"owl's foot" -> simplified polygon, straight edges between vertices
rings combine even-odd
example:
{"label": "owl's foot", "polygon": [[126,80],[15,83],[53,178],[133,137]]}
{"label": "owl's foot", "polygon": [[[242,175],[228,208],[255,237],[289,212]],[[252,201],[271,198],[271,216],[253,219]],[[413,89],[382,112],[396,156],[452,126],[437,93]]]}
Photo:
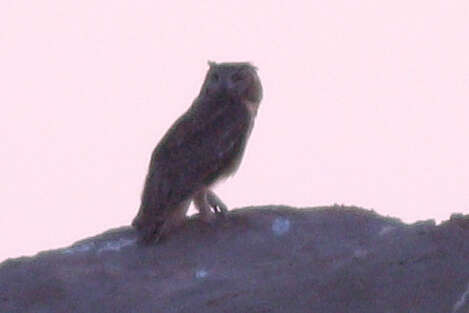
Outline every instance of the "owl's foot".
{"label": "owl's foot", "polygon": [[213,191],[209,190],[208,190],[206,194],[206,197],[208,205],[213,209],[214,213],[217,214],[222,215],[220,216],[225,217],[228,211],[227,207],[223,202]]}
{"label": "owl's foot", "polygon": [[213,204],[217,205],[211,192],[207,189],[203,189],[196,193],[193,198],[194,204],[198,211],[199,211],[201,220],[207,223],[212,223],[215,218],[215,214],[212,212]]}

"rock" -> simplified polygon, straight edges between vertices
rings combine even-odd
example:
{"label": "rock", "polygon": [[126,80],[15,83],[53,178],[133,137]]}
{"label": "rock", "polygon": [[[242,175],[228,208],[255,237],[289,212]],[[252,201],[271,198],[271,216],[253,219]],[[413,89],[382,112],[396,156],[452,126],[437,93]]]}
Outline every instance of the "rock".
{"label": "rock", "polygon": [[36,313],[69,312],[283,312],[382,312],[469,313],[469,237],[468,216],[456,215],[440,225],[428,221],[407,225],[396,219],[382,217],[373,212],[357,208],[337,206],[325,208],[299,209],[269,206],[232,210],[225,219],[220,218],[212,225],[206,225],[194,217],[160,243],[148,246],[136,245],[136,232],[129,227],[121,227],[92,238],[81,241],[67,248],[40,253],[36,256],[8,260],[0,264],[0,312],[32,312]]}

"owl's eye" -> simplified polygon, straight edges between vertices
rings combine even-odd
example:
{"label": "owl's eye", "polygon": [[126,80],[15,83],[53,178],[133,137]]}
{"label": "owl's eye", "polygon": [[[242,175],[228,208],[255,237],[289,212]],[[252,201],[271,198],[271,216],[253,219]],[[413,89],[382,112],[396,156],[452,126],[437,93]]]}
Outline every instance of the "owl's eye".
{"label": "owl's eye", "polygon": [[234,73],[231,77],[231,78],[233,82],[237,82],[243,79],[243,75],[240,73]]}
{"label": "owl's eye", "polygon": [[215,82],[219,80],[219,75],[217,73],[213,73],[211,76],[211,80]]}

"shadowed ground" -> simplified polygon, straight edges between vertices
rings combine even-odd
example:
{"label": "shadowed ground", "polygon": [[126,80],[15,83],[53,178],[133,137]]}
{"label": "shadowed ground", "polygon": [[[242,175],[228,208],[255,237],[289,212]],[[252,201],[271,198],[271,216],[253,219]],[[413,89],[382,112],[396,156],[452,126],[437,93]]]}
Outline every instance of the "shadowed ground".
{"label": "shadowed ground", "polygon": [[145,247],[135,244],[136,234],[130,227],[118,228],[92,238],[81,241],[68,248],[40,253],[36,256],[8,260],[0,265],[0,312],[240,312],[324,312],[397,313],[406,312],[469,313],[469,216],[455,215],[448,221],[436,227],[432,220],[409,225],[359,208],[337,207],[302,209],[267,206],[234,210],[213,225],[206,225],[194,218],[159,244]]}

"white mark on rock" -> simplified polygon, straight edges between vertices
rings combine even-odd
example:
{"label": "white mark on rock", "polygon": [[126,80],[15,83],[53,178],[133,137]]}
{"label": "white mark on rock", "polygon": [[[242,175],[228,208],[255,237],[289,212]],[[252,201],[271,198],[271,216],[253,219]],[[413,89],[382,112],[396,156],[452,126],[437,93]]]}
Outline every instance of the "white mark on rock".
{"label": "white mark on rock", "polygon": [[468,284],[465,291],[457,302],[454,304],[453,309],[453,313],[456,313],[466,302],[466,298],[468,298],[469,296],[469,282]]}
{"label": "white mark on rock", "polygon": [[276,236],[277,235],[280,236],[288,232],[290,228],[290,221],[286,218],[281,217],[277,217],[274,221],[272,225],[272,230]]}
{"label": "white mark on rock", "polygon": [[202,279],[206,277],[207,277],[208,273],[206,270],[202,269],[201,270],[197,270],[195,273],[195,277],[198,279]]}
{"label": "white mark on rock", "polygon": [[68,248],[65,249],[61,252],[64,254],[68,254],[81,253],[89,251],[93,248],[94,248],[94,243],[91,243],[87,244],[82,244]]}
{"label": "white mark on rock", "polygon": [[124,247],[128,246],[136,242],[136,239],[118,239],[120,240],[106,242],[103,246],[98,249],[98,253],[100,253],[106,251],[119,251]]}
{"label": "white mark on rock", "polygon": [[382,228],[379,233],[380,236],[384,235],[390,232],[396,228],[393,226],[387,225],[383,227]]}

